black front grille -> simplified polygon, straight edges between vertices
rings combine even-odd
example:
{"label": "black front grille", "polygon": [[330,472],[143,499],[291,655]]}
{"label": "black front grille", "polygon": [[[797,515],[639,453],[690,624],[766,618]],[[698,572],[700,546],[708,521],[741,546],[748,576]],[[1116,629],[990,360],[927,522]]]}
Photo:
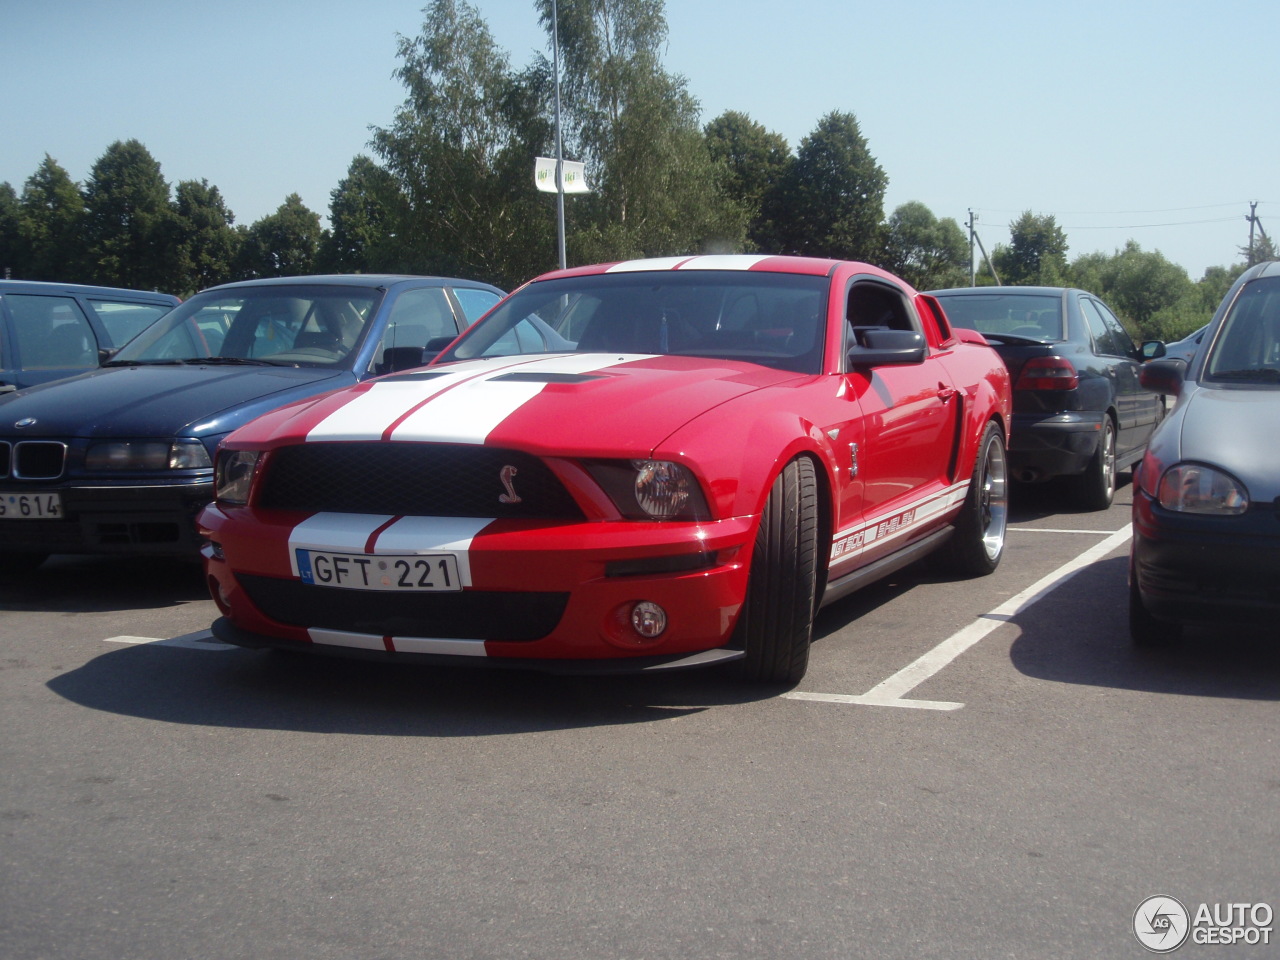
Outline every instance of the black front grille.
{"label": "black front grille", "polygon": [[554,630],[568,602],[569,593],[468,591],[453,593],[405,593],[360,591],[310,585],[294,581],[238,573],[237,580],[258,610],[275,621],[295,626],[330,629],[383,636],[404,636],[479,640],[530,641],[540,639]]}
{"label": "black front grille", "polygon": [[302,443],[273,451],[265,465],[258,505],[270,509],[388,515],[542,519],[579,519],[583,516],[575,501],[553,473],[539,458],[518,452],[472,445],[377,442],[338,443]]}
{"label": "black front grille", "polygon": [[13,445],[10,467],[10,475],[16,479],[58,479],[62,474],[66,456],[66,444],[56,441],[20,441]]}

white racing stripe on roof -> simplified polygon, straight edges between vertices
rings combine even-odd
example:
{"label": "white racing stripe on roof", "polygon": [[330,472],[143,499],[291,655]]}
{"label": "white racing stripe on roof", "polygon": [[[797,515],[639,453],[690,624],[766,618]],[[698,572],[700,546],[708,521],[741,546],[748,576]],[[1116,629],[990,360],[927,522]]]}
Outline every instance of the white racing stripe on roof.
{"label": "white racing stripe on roof", "polygon": [[654,258],[622,262],[611,267],[605,272],[612,273],[673,270],[747,270],[772,255],[707,255],[701,256]]}

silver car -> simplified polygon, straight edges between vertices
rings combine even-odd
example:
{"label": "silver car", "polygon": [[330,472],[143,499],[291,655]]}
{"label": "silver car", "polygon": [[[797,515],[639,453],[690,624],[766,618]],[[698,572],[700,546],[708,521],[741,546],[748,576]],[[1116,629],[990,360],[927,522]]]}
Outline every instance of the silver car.
{"label": "silver car", "polygon": [[1189,365],[1180,359],[1158,359],[1144,366],[1140,381],[1149,391],[1178,397],[1175,408],[1154,434],[1134,478],[1133,537],[1130,564],[1130,630],[1139,645],[1161,645],[1176,640],[1186,622],[1248,622],[1274,625],[1280,618],[1280,447],[1275,440],[1280,434],[1280,262],[1268,262],[1249,269],[1237,280],[1219,307]]}

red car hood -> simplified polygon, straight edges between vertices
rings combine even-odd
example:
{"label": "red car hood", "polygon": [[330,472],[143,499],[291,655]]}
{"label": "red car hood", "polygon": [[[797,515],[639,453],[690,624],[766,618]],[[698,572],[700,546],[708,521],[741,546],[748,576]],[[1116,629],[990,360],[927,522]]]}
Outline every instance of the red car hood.
{"label": "red car hood", "polygon": [[511,357],[453,363],[385,377],[269,413],[227,438],[238,445],[267,446],[301,441],[364,441],[373,440],[468,443],[524,450],[539,455],[618,457],[650,451],[682,426],[712,408],[750,392],[802,376],[746,363],[673,356],[619,356],[614,353]]}

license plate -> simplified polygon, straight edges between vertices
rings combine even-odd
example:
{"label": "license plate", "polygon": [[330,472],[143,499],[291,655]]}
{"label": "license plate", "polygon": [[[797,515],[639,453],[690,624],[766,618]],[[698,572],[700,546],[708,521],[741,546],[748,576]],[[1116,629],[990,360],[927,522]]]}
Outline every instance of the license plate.
{"label": "license plate", "polygon": [[0,494],[0,519],[63,519],[62,503],[59,493],[6,492]]}
{"label": "license plate", "polygon": [[454,554],[400,555],[363,555],[331,553],[298,548],[296,554],[300,578],[306,584],[360,590],[404,592],[449,592],[462,590]]}

